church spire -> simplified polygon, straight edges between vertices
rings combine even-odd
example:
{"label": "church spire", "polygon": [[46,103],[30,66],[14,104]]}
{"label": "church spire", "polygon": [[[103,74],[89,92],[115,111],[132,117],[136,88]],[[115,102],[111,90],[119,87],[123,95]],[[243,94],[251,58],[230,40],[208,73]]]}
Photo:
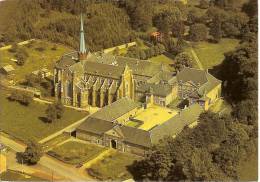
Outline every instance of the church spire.
{"label": "church spire", "polygon": [[83,17],[81,13],[81,19],[80,34],[80,41],[79,54],[79,58],[80,60],[85,59],[87,54],[87,50],[85,44],[84,30],[84,26]]}

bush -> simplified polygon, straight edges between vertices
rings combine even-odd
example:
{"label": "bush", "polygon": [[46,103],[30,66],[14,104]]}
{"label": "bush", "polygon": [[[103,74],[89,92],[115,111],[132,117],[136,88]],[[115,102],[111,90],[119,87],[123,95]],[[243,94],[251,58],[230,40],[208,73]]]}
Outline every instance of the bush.
{"label": "bush", "polygon": [[13,53],[17,52],[18,46],[15,42],[13,45],[12,43],[11,49],[10,47],[9,52]]}
{"label": "bush", "polygon": [[12,92],[10,96],[7,98],[11,101],[16,101],[23,105],[27,106],[33,101],[33,97],[27,93],[20,92],[16,91],[15,91],[13,92]]}
{"label": "bush", "polygon": [[45,50],[45,48],[43,47],[38,47],[34,49],[40,52],[46,51]]}
{"label": "bush", "polygon": [[20,66],[24,65],[26,61],[26,60],[28,57],[28,52],[27,54],[26,50],[22,49],[18,49],[16,54],[15,55],[16,59],[17,57],[17,64]]}
{"label": "bush", "polygon": [[29,165],[33,165],[37,164],[37,163],[40,159],[43,153],[42,154],[42,150],[41,146],[34,142],[29,142],[29,143],[27,147],[23,153],[21,152],[16,153],[16,157],[18,162],[23,163]]}
{"label": "bush", "polygon": [[198,23],[199,24],[195,24],[191,26],[190,27],[189,34],[189,38],[193,41],[202,41],[207,39],[208,34],[208,30],[206,26],[206,25]]}
{"label": "bush", "polygon": [[51,49],[51,50],[56,51],[57,49],[57,45],[55,44]]}

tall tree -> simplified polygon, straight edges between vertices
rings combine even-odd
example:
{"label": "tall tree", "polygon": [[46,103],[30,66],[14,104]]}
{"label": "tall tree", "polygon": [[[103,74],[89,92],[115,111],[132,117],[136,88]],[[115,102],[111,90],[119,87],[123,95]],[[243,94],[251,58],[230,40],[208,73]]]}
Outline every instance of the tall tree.
{"label": "tall tree", "polygon": [[208,31],[207,27],[203,24],[195,24],[191,26],[189,32],[189,38],[193,41],[201,41],[206,40],[208,35]]}

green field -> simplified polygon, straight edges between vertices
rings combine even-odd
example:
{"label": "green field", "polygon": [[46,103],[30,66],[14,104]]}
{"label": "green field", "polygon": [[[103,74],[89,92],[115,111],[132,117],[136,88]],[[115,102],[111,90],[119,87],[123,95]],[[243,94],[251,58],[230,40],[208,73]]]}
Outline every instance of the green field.
{"label": "green field", "polygon": [[117,153],[112,154],[104,159],[92,165],[90,169],[87,169],[90,174],[97,178],[101,180],[120,180],[132,178],[132,177],[128,170],[128,166],[132,164],[134,160],[139,160],[142,158],[137,156],[129,154],[116,152]]}
{"label": "green field", "polygon": [[166,56],[162,54],[163,55],[159,55],[148,59],[151,60],[153,62],[158,63],[162,63],[169,64],[169,65],[173,64],[173,60]]}
{"label": "green field", "polygon": [[80,112],[69,108],[65,108],[65,112],[62,118],[54,122],[49,124],[44,122],[45,116],[45,111],[47,107],[47,104],[40,103],[36,102],[32,102],[29,106],[24,106],[16,102],[9,101],[7,98],[7,92],[0,89],[0,101],[1,105],[0,110],[0,116],[1,120],[0,125],[1,130],[17,138],[26,142],[31,139],[37,140],[37,141],[46,137],[51,134],[56,132],[84,117],[87,114],[84,112]]}
{"label": "green field", "polygon": [[[57,50],[52,50],[52,49],[55,44],[50,42],[37,40],[32,43],[32,47],[29,48],[29,47],[25,45],[21,46],[18,47],[26,50],[29,56],[26,62],[23,66],[19,66],[14,62],[10,60],[12,59],[16,59],[15,57],[15,53],[11,53],[7,50],[0,50],[0,56],[1,60],[0,63],[0,67],[3,66],[10,64],[11,65],[15,68],[15,71],[13,72],[13,76],[10,77],[16,81],[18,81],[23,80],[27,74],[29,74],[34,71],[42,68],[46,68],[50,70],[52,73],[55,62],[65,53],[69,52],[70,50],[69,48],[61,45],[55,45],[57,46]],[[36,49],[41,47],[45,49],[46,50],[40,51]]]}
{"label": "green field", "polygon": [[1,181],[44,181],[46,180],[36,177],[26,174],[23,174],[20,172],[10,170],[6,170],[8,171],[2,173],[0,176]]}
{"label": "green field", "polygon": [[241,162],[241,163],[238,169],[239,179],[239,181],[258,181],[258,162],[257,151],[256,153],[252,155],[252,156],[248,158],[248,160]]}
{"label": "green field", "polygon": [[224,53],[234,50],[239,44],[239,40],[235,39],[223,39],[217,44],[206,42],[193,43],[193,48],[197,55],[199,59],[202,64],[204,69],[211,68],[214,66],[219,65],[224,59]]}
{"label": "green field", "polygon": [[101,152],[105,150],[105,148],[97,146],[98,145],[82,143],[74,141],[69,141],[59,146],[48,152],[50,155],[55,157],[60,160],[73,165],[86,162],[94,158],[100,154]]}

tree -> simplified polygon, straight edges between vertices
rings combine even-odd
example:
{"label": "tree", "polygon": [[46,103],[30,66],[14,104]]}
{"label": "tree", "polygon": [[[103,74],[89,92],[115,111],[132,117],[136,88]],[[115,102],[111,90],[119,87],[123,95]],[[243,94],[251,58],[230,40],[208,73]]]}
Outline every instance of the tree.
{"label": "tree", "polygon": [[203,24],[195,24],[191,26],[189,32],[189,38],[193,41],[201,41],[206,40],[208,35],[208,31],[207,27]]}
{"label": "tree", "polygon": [[188,24],[192,25],[196,23],[199,23],[201,18],[201,15],[198,9],[193,8],[193,9],[190,10],[187,15],[187,20]]}
{"label": "tree", "polygon": [[184,52],[182,53],[180,53],[176,56],[175,61],[176,61],[174,65],[175,69],[179,71],[183,69],[185,67],[192,67],[192,59],[190,55]]}
{"label": "tree", "polygon": [[9,97],[7,98],[12,101],[16,101],[23,105],[27,106],[33,101],[33,97],[27,93],[23,92],[13,91]]}
{"label": "tree", "polygon": [[22,162],[28,165],[33,165],[37,164],[37,163],[40,159],[41,158],[43,153],[42,154],[42,149],[40,145],[34,142],[30,141],[27,146],[24,152],[22,153],[17,153],[17,158],[19,162]]}
{"label": "tree", "polygon": [[205,9],[209,8],[210,3],[209,0],[200,0],[200,2],[199,6],[201,9]]}
{"label": "tree", "polygon": [[158,43],[157,45],[159,49],[160,54],[163,54],[165,51],[165,46],[162,44]]}
{"label": "tree", "polygon": [[63,103],[62,105],[61,101],[59,101],[55,103],[55,106],[57,115],[57,119],[59,119],[63,116],[64,112],[64,108],[65,110]]}
{"label": "tree", "polygon": [[50,106],[49,104],[45,112],[46,113],[46,117],[49,123],[50,122],[51,123],[57,119],[57,110],[54,104],[50,104]]}
{"label": "tree", "polygon": [[219,16],[216,16],[212,21],[212,23],[210,29],[210,35],[212,35],[214,40],[214,41],[218,43],[221,40],[222,36],[222,23]]}
{"label": "tree", "polygon": [[[128,12],[131,18],[132,25],[134,29],[138,30],[145,31],[150,27],[152,26],[152,5],[150,1],[151,0],[134,0],[133,4],[131,4],[131,7],[129,6]],[[127,3],[130,3],[130,1],[127,1]]]}
{"label": "tree", "polygon": [[140,52],[140,59],[145,60],[147,57],[144,50],[140,50],[139,54]]}
{"label": "tree", "polygon": [[257,9],[258,5],[257,0],[249,0],[248,2],[243,5],[242,10],[245,12],[251,17],[257,16],[258,8]]}
{"label": "tree", "polygon": [[[181,22],[181,13],[179,9],[175,7],[174,7],[170,9],[164,9],[160,12],[154,16],[153,21],[156,27],[163,33],[167,36],[169,33],[173,28],[177,22]],[[178,32],[180,32],[180,29],[177,29]],[[181,28],[183,27],[179,27],[177,28]]]}
{"label": "tree", "polygon": [[16,51],[17,53],[18,47],[17,43],[13,43],[15,44],[12,44],[11,49],[10,47],[9,52],[15,53]]}
{"label": "tree", "polygon": [[184,21],[179,21],[175,23],[174,24],[172,28],[172,32],[173,36],[178,37],[176,38],[182,37],[183,37],[183,36],[185,32],[185,26],[183,22]]}
{"label": "tree", "polygon": [[26,61],[26,60],[28,57],[28,53],[23,49],[19,49],[15,52],[17,52],[15,55],[15,56],[17,59],[17,64],[20,66],[24,65]]}

